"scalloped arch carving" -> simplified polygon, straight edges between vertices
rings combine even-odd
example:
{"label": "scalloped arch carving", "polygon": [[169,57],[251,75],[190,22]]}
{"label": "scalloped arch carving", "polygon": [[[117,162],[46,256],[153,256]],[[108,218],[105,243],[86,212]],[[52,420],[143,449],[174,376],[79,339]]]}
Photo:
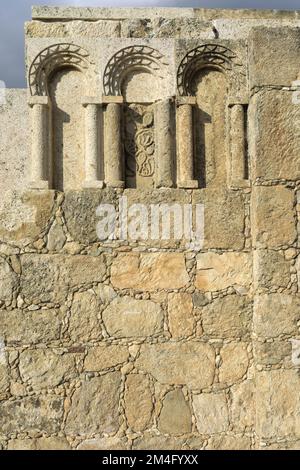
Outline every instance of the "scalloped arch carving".
{"label": "scalloped arch carving", "polygon": [[148,46],[138,46],[130,46],[122,49],[112,56],[105,68],[103,82],[103,86],[105,95],[112,95],[117,96],[122,94],[122,84],[127,74],[135,70],[140,70],[148,72],[160,78],[163,78],[162,68],[167,64],[164,61],[164,56],[158,51]]}
{"label": "scalloped arch carving", "polygon": [[29,70],[29,85],[31,96],[46,96],[49,94],[48,89],[48,78],[54,71],[66,67],[72,67],[84,72],[90,69],[89,53],[79,46],[67,43],[59,43],[46,48],[39,53],[35,58]]}
{"label": "scalloped arch carving", "polygon": [[193,79],[199,70],[206,67],[214,68],[222,71],[230,75],[238,68],[242,66],[238,61],[237,55],[231,50],[219,44],[204,44],[192,50],[186,54],[179,66],[177,74],[177,87],[180,96],[188,96],[193,94]]}

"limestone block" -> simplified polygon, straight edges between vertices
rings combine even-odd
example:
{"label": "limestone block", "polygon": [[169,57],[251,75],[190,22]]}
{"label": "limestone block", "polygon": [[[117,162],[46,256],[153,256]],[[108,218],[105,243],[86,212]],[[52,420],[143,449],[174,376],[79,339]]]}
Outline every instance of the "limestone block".
{"label": "limestone block", "polygon": [[298,392],[300,384],[299,373],[295,370],[287,370],[282,369],[257,373],[257,408],[257,433],[262,438],[271,438],[276,439],[288,436],[300,438],[300,397]]}
{"label": "limestone block", "polygon": [[145,430],[149,424],[151,420],[153,406],[149,380],[146,375],[138,374],[131,374],[127,376],[125,384],[125,392],[124,397],[126,418],[129,426],[133,431],[139,432]]}
{"label": "limestone block", "polygon": [[25,350],[20,354],[19,363],[19,370],[22,381],[35,388],[52,388],[76,378],[76,366],[74,354],[66,354],[60,355],[49,350],[39,349],[37,350]]}
{"label": "limestone block", "polygon": [[266,26],[254,28],[250,36],[249,47],[249,57],[250,87],[270,85],[277,86],[290,86],[293,81],[297,79],[300,68],[300,63],[299,54],[300,50],[299,41],[300,33],[298,28],[286,27],[269,28]]}
{"label": "limestone block", "polygon": [[119,297],[114,299],[104,311],[102,316],[106,329],[110,336],[119,337],[141,337],[159,334],[162,330],[163,324],[163,314],[160,305],[148,300],[137,300],[127,296],[123,297]]}
{"label": "limestone block", "polygon": [[178,289],[186,286],[189,282],[189,278],[186,270],[184,257],[182,253],[120,253],[114,260],[111,269],[111,281],[114,287],[121,289],[130,288],[139,290],[152,291],[159,289]]}
{"label": "limestone block", "polygon": [[156,380],[163,384],[186,385],[193,389],[202,389],[212,384],[214,373],[214,364],[215,356],[213,348],[207,344],[194,341],[184,342],[174,342],[154,345],[146,344],[142,345],[140,355],[136,361],[136,367],[153,375]]}
{"label": "limestone block", "polygon": [[85,440],[81,442],[77,448],[77,450],[84,450],[88,451],[93,450],[129,450],[128,444],[126,443],[126,439],[115,437],[107,437],[103,438],[98,438]]}
{"label": "limestone block", "polygon": [[210,304],[202,308],[202,322],[204,333],[210,336],[224,338],[233,337],[241,337],[250,333],[251,319],[251,305],[248,298],[236,295],[230,295],[215,300]]}
{"label": "limestone block", "polygon": [[107,188],[100,191],[83,190],[79,191],[66,191],[64,201],[62,206],[68,230],[73,239],[81,243],[91,243],[99,241],[96,231],[97,224],[99,220],[96,213],[97,207],[101,204],[112,204],[117,210],[118,206],[117,194],[112,188]]}
{"label": "limestone block", "polygon": [[99,302],[95,294],[92,290],[84,292],[77,292],[74,294],[69,323],[69,332],[70,336],[73,341],[82,342],[101,338],[102,334],[100,323],[100,315],[99,311],[100,307]]}
{"label": "limestone block", "polygon": [[265,342],[263,343],[258,341],[254,342],[254,352],[257,363],[263,365],[276,365],[282,363],[291,365],[292,353],[292,345],[290,340],[282,341],[276,340],[271,342]]}
{"label": "limestone block", "polygon": [[48,239],[47,243],[47,247],[49,251],[60,251],[63,247],[65,243],[66,239],[63,229],[61,225],[57,223],[54,223],[49,230],[47,239]]}
{"label": "limestone block", "polygon": [[13,439],[8,442],[8,450],[69,450],[71,449],[70,445],[67,440],[63,437],[40,437],[42,438],[26,439]]}
{"label": "limestone block", "polygon": [[252,379],[241,382],[241,384],[235,385],[231,388],[231,414],[234,430],[242,432],[247,429],[252,429],[255,424],[256,400],[255,402],[255,383]]}
{"label": "limestone block", "polygon": [[230,343],[225,345],[221,350],[221,363],[219,377],[220,382],[232,384],[236,382],[242,378],[246,373],[248,368],[249,362],[247,351],[247,343]]}
{"label": "limestone block", "polygon": [[162,435],[144,434],[144,435],[134,440],[133,445],[133,450],[179,450],[183,449],[186,439],[171,436],[169,437]]}
{"label": "limestone block", "polygon": [[1,240],[8,243],[12,243],[18,246],[23,246],[34,241],[38,235],[45,231],[52,213],[54,205],[54,191],[19,191],[13,190],[5,195],[7,196],[2,199],[2,203],[0,206],[0,234]]}
{"label": "limestone block", "polygon": [[0,281],[1,279],[0,286],[0,301],[5,302],[11,302],[13,294],[18,285],[18,277],[16,273],[15,273],[10,265],[4,258],[0,257]]}
{"label": "limestone block", "polygon": [[3,394],[8,391],[9,385],[9,373],[8,368],[6,362],[5,355],[3,358],[3,352],[1,352],[0,363],[0,398],[2,393]]}
{"label": "limestone block", "polygon": [[272,289],[287,288],[291,281],[290,264],[280,252],[268,250],[255,250],[253,254],[253,259],[254,285],[257,290],[264,290],[264,291]]}
{"label": "limestone block", "polygon": [[253,239],[256,248],[276,248],[283,245],[292,245],[297,237],[293,210],[294,202],[294,195],[293,191],[282,186],[253,186],[252,197]]}
{"label": "limestone block", "polygon": [[209,249],[213,248],[218,249],[242,250],[244,246],[244,206],[242,196],[236,192],[217,191],[213,189],[207,188],[204,190],[194,191],[193,196],[193,204],[204,204],[204,248]]}
{"label": "limestone block", "polygon": [[77,36],[94,38],[103,37],[120,37],[120,22],[112,20],[112,21],[105,20],[105,21],[90,22],[80,21],[76,21],[47,23],[36,21],[32,21],[25,24],[25,33],[28,38],[41,38],[45,37],[54,38],[64,38]]}
{"label": "limestone block", "polygon": [[195,319],[193,313],[193,305],[192,298],[191,294],[185,293],[172,293],[168,295],[168,313],[169,329],[172,337],[177,338],[190,336],[193,332],[195,325]]}
{"label": "limestone block", "polygon": [[63,314],[58,309],[29,311],[17,310],[16,309],[8,312],[0,310],[0,316],[1,330],[7,344],[27,344],[48,343],[59,339],[63,320]]}
{"label": "limestone block", "polygon": [[202,291],[216,291],[225,289],[231,286],[243,287],[249,289],[251,282],[251,277],[252,262],[250,253],[237,253],[231,252],[220,254],[214,252],[198,253],[197,260],[197,271],[195,281],[196,288]]}
{"label": "limestone block", "polygon": [[118,408],[120,392],[121,377],[119,372],[113,372],[83,382],[81,387],[75,391],[72,397],[72,403],[69,413],[67,417],[65,430],[67,434],[74,435],[81,435],[104,432],[109,433],[116,432],[118,428]]}
{"label": "limestone block", "polygon": [[62,302],[66,297],[68,290],[78,286],[95,282],[96,283],[101,282],[104,276],[106,267],[102,256],[98,257],[79,255],[74,256],[58,255],[47,255],[25,254],[21,256],[22,271],[21,280],[21,292],[30,303],[49,302]]}
{"label": "limestone block", "polygon": [[196,418],[198,431],[202,434],[213,434],[222,432],[227,430],[229,426],[228,408],[225,393],[221,392],[222,393],[207,393],[193,396],[193,405]]}
{"label": "limestone block", "polygon": [[58,432],[62,423],[63,413],[63,399],[60,397],[48,395],[39,397],[35,396],[27,397],[21,399],[5,401],[0,401],[0,425],[2,432],[8,435],[18,432],[24,432],[37,431],[49,433],[54,433]]}
{"label": "limestone block", "polygon": [[[300,142],[299,124],[300,120],[300,106],[294,103],[294,99],[293,92],[289,91],[275,90],[262,91],[256,95],[252,104],[255,108],[255,135],[251,138],[255,138],[255,155],[253,155],[253,178],[260,177],[270,180],[273,179],[279,179],[296,180],[300,178],[300,167],[298,153]],[[288,84],[291,86],[292,82]]]}
{"label": "limestone block", "polygon": [[158,426],[160,431],[165,434],[179,435],[191,432],[192,423],[191,418],[191,410],[180,389],[177,389],[172,391],[168,392],[164,398],[162,409],[159,418],[159,422]]}
{"label": "limestone block", "polygon": [[277,337],[284,334],[288,335],[297,334],[297,323],[300,318],[300,301],[299,296],[286,294],[263,294],[265,295],[256,296],[254,300],[254,316],[253,314],[254,329],[257,335],[263,337]]}
{"label": "limestone block", "polygon": [[129,357],[129,353],[127,347],[119,345],[102,345],[97,347],[89,349],[84,364],[85,370],[90,371],[98,371],[107,369],[113,367],[117,366],[127,361]]}
{"label": "limestone block", "polygon": [[208,450],[251,450],[251,438],[245,436],[235,435],[236,436],[228,435],[221,435],[219,436],[213,436],[209,439],[209,443],[205,449]]}

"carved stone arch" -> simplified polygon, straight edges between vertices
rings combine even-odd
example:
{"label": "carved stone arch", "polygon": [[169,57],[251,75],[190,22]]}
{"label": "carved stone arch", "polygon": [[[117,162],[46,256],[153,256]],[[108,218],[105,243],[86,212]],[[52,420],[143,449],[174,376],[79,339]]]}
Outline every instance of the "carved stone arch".
{"label": "carved stone arch", "polygon": [[55,71],[65,67],[69,67],[74,68],[83,72],[89,72],[91,64],[88,58],[89,57],[89,53],[79,46],[68,43],[58,43],[50,46],[41,51],[35,58],[29,70],[29,85],[31,96],[49,96],[48,85],[48,80],[51,74]]}
{"label": "carved stone arch", "polygon": [[189,96],[193,95],[193,80],[196,74],[203,68],[212,68],[223,72],[233,80],[235,75],[241,73],[240,70],[241,64],[239,63],[237,55],[231,49],[219,44],[204,44],[188,52],[181,62],[178,69],[177,76],[177,87],[180,96]]}
{"label": "carved stone arch", "polygon": [[106,66],[104,73],[103,82],[104,91],[105,95],[118,96],[122,95],[122,84],[126,76],[131,72],[135,70],[145,71],[151,73],[159,78],[164,78],[163,69],[166,64],[163,59],[163,55],[158,51],[148,46],[140,45],[142,46],[134,45],[125,48],[119,51],[111,58]]}

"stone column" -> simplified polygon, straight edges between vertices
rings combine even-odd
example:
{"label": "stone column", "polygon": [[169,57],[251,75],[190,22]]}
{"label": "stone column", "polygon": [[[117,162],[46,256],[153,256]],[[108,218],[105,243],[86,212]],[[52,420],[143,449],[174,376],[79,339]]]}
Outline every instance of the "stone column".
{"label": "stone column", "polygon": [[162,101],[157,102],[155,106],[155,123],[156,145],[156,186],[168,188],[173,187],[174,143],[174,133],[173,129],[175,128],[174,117],[174,103],[172,99],[167,99]]}
{"label": "stone column", "polygon": [[49,125],[50,105],[50,101],[48,96],[35,96],[30,98],[28,103],[31,108],[32,122],[32,139],[31,162],[30,188],[34,189],[49,189],[50,186],[49,181],[49,155],[50,133]]}
{"label": "stone column", "polygon": [[122,120],[123,98],[120,96],[103,96],[103,103],[106,104],[105,121],[105,136],[106,140],[105,163],[105,170],[106,174],[105,179],[107,186],[117,188],[122,188],[125,186],[124,175],[124,154],[122,140]]}
{"label": "stone column", "polygon": [[100,127],[99,116],[99,109],[100,101],[95,98],[89,97],[84,97],[82,103],[85,108],[85,180],[83,186],[85,188],[103,188],[103,181],[99,180],[100,159],[99,136]]}
{"label": "stone column", "polygon": [[177,97],[177,159],[178,157],[177,166],[177,187],[193,189],[198,188],[198,181],[194,179],[194,137],[193,132],[194,128],[193,119],[193,107],[196,103],[196,98],[192,97]]}
{"label": "stone column", "polygon": [[230,165],[231,171],[230,170],[231,186],[241,187],[245,186],[247,181],[246,168],[246,145],[245,122],[244,104],[232,104],[230,107],[230,149],[231,161]]}

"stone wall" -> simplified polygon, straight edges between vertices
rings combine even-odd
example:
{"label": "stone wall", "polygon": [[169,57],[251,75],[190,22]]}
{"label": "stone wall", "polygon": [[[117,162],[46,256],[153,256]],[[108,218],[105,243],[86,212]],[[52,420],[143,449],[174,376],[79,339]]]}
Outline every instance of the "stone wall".
{"label": "stone wall", "polygon": [[[300,140],[300,104],[295,81],[300,78],[299,13],[243,10],[142,9],[126,10],[34,7],[32,21],[26,24],[26,54],[28,90],[7,90],[6,103],[0,106],[0,179],[2,191],[0,214],[0,447],[7,449],[293,449],[300,448],[299,376],[300,268],[299,240]],[[152,204],[204,204],[204,243],[200,250],[187,248],[185,240],[167,239],[98,240],[96,208],[101,204],[118,205],[120,196],[127,196],[128,207],[141,203],[150,208]]]}

